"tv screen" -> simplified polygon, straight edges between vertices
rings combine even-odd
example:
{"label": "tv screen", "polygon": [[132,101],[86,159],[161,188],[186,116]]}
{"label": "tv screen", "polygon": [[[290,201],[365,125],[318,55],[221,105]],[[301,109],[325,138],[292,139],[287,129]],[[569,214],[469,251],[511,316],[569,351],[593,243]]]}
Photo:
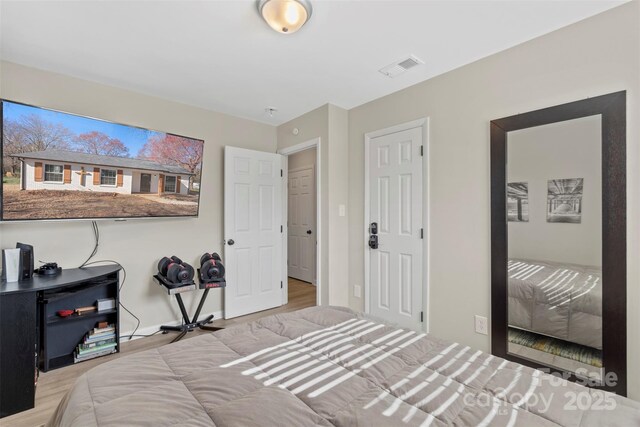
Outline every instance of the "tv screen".
{"label": "tv screen", "polygon": [[0,112],[2,119],[2,175],[0,220],[5,221],[169,217],[191,217],[198,216],[203,144],[201,140],[109,122],[3,100],[0,104]]}

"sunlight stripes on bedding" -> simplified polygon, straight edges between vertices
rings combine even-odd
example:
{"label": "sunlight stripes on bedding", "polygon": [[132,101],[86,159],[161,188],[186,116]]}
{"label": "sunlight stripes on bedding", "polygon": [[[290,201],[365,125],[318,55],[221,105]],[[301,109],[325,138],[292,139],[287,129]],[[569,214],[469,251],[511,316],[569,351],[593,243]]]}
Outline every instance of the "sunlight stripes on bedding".
{"label": "sunlight stripes on bedding", "polygon": [[463,385],[459,385],[458,387],[450,397],[441,405],[433,411],[432,410],[431,414],[436,417],[440,415],[461,395],[464,390],[464,386]]}
{"label": "sunlight stripes on bedding", "polygon": [[[365,363],[358,368],[352,371],[355,375],[366,369],[368,369],[378,363],[397,352],[402,348],[398,346],[370,361]],[[334,387],[344,381],[352,377],[353,375],[346,374],[341,377],[333,381],[320,389],[310,394],[309,397],[315,397]],[[379,350],[377,351],[372,351],[352,360],[345,364],[346,367],[352,366],[360,362],[370,356],[382,350],[376,347],[374,350]],[[299,393],[309,387],[302,386],[297,389]],[[327,373],[323,379],[333,376]],[[337,369],[332,372],[336,373],[340,371]],[[343,371],[346,368],[340,367]],[[371,343],[366,345],[371,347]],[[292,393],[296,394],[295,389]],[[332,387],[328,387],[330,383]]]}
{"label": "sunlight stripes on bedding", "polygon": [[555,272],[550,275],[545,279],[536,285],[537,287],[541,287],[550,280],[551,280],[558,274],[562,271],[566,271],[565,270],[557,269]]}
{"label": "sunlight stripes on bedding", "polygon": [[361,371],[355,369],[354,371],[350,371],[338,378],[321,387],[308,395],[310,398],[314,398],[333,388],[339,384],[356,375]]}
{"label": "sunlight stripes on bedding", "polygon": [[446,363],[440,367],[436,368],[439,371],[443,371],[447,369],[457,361],[458,361],[461,356],[468,350],[471,348],[467,346],[465,346],[460,352],[454,356]]}
{"label": "sunlight stripes on bedding", "polygon": [[575,272],[573,276],[570,277],[568,281],[564,283],[560,286],[556,288],[552,291],[553,288],[549,288],[548,290],[544,292],[545,296],[549,297],[552,295],[556,294],[565,290],[570,287],[574,287],[571,284],[576,278],[579,274],[578,272]]}
{"label": "sunlight stripes on bedding", "polygon": [[385,359],[389,357],[398,351],[402,350],[401,349],[400,347],[396,347],[385,353],[364,364],[359,368],[362,369],[367,369]]}
{"label": "sunlight stripes on bedding", "polygon": [[401,350],[402,349],[412,344],[425,337],[426,335],[427,334],[424,333],[420,334],[406,342],[398,346]]}
{"label": "sunlight stripes on bedding", "polygon": [[[357,368],[353,370],[351,374],[347,373],[338,378],[317,390],[309,394],[309,397],[316,397],[339,384],[364,370],[371,368],[374,365],[389,357],[414,341],[422,337],[418,336],[413,338],[407,342],[404,343],[365,363]],[[351,366],[358,362],[363,360],[362,356],[354,360],[349,362],[344,366]],[[332,376],[327,373],[325,379]],[[369,352],[368,355],[370,355],[374,352]]]}
{"label": "sunlight stripes on bedding", "polygon": [[355,317],[344,322],[342,322],[328,328],[310,332],[302,335],[294,340],[287,341],[279,344],[275,346],[268,347],[253,353],[222,365],[219,367],[225,368],[233,366],[244,362],[249,361],[261,355],[280,348],[288,346],[301,341],[308,337],[321,333],[327,330],[332,330],[355,321],[357,320]]}
{"label": "sunlight stripes on bedding", "polygon": [[402,335],[387,343],[385,344],[389,346],[392,345],[393,345],[414,334],[416,333],[414,331],[410,331],[405,334]]}
{"label": "sunlight stripes on bedding", "polygon": [[294,351],[281,356],[280,356],[270,360],[269,361],[246,370],[242,372],[242,375],[251,375],[257,372],[267,368],[284,360],[289,359],[298,355],[302,353],[298,351]]}
{"label": "sunlight stripes on bedding", "polygon": [[543,286],[540,286],[541,290],[546,291],[550,288],[555,287],[557,283],[561,282],[563,280],[571,274],[571,272],[572,271],[564,269],[560,274]]}
{"label": "sunlight stripes on bedding", "polygon": [[442,385],[435,390],[424,398],[411,407],[408,412],[403,418],[403,422],[409,422],[413,417],[418,410],[418,408],[423,406],[427,404],[441,394],[447,388]]}
{"label": "sunlight stripes on bedding", "polygon": [[[313,343],[307,344],[311,347],[316,347],[321,346],[330,342],[337,339],[341,338],[350,337],[350,335],[344,334],[334,334],[330,336]],[[368,327],[374,324],[372,323],[369,323],[362,325],[348,332],[354,332]]]}
{"label": "sunlight stripes on bedding", "polygon": [[491,379],[501,370],[508,364],[507,360],[503,360],[503,361],[492,373],[487,380],[486,384],[487,383],[488,384]]}
{"label": "sunlight stripes on bedding", "polygon": [[407,399],[413,396],[422,390],[426,387],[438,376],[438,372],[433,372],[428,378],[418,384],[411,389],[400,396],[394,399],[391,405],[384,411],[383,410],[383,415],[388,416],[392,415],[399,409],[401,404]]}
{"label": "sunlight stripes on bedding", "polygon": [[458,345],[457,343],[453,343],[448,347],[440,353],[428,361],[423,364],[423,366],[428,367],[434,363],[441,359],[450,351]]}
{"label": "sunlight stripes on bedding", "polygon": [[516,409],[512,409],[511,415],[506,427],[513,427],[515,424],[517,417],[517,413]]}
{"label": "sunlight stripes on bedding", "polygon": [[465,380],[462,383],[466,385],[470,383],[478,377],[483,370],[487,367],[490,362],[494,357],[493,355],[489,355],[482,365],[477,369]]}
{"label": "sunlight stripes on bedding", "polygon": [[265,377],[272,375],[285,369],[296,364],[304,361],[312,357],[310,354],[305,354],[300,357],[296,358],[269,370],[261,373],[254,377],[259,380]]}
{"label": "sunlight stripes on bedding", "polygon": [[327,362],[310,370],[287,381],[279,385],[281,389],[287,388],[291,385],[299,382],[310,376],[327,368],[331,366],[336,366],[331,362]]}
{"label": "sunlight stripes on bedding", "polygon": [[429,427],[435,419],[435,417],[430,414],[427,414],[427,417],[420,426],[421,427]]}
{"label": "sunlight stripes on bedding", "polygon": [[573,276],[571,276],[572,271],[568,271],[570,272],[564,276],[561,280],[557,281],[554,285],[543,290],[545,294],[548,294],[551,290],[556,288],[564,283],[568,279],[572,280],[579,274],[578,272],[574,272]]}
{"label": "sunlight stripes on bedding", "polygon": [[378,348],[374,347],[373,350],[372,350],[367,353],[363,354],[352,360],[348,361],[345,365],[345,366],[349,367],[354,365],[359,362],[368,358],[384,350],[380,349],[382,348]]}
{"label": "sunlight stripes on bedding", "polygon": [[403,332],[405,330],[401,329],[397,329],[392,332],[384,336],[373,341],[372,344],[375,345],[381,343],[394,336]]}
{"label": "sunlight stripes on bedding", "polygon": [[291,370],[270,379],[264,382],[264,385],[267,386],[274,384],[287,377],[295,374],[299,372],[316,364],[322,361],[318,359],[314,359],[309,362],[299,366]]}
{"label": "sunlight stripes on bedding", "polygon": [[567,299],[562,302],[557,304],[557,305],[550,307],[550,310],[563,305],[587,294],[593,290],[596,286],[600,278],[598,277],[590,288],[577,294],[573,296],[569,296]]}
{"label": "sunlight stripes on bedding", "polygon": [[489,426],[491,422],[495,417],[496,416],[501,405],[499,401],[494,398],[493,400],[493,404],[491,410],[487,415],[477,426],[478,427],[485,427]]}
{"label": "sunlight stripes on bedding", "polygon": [[542,266],[540,266],[535,264],[531,264],[526,268],[522,270],[517,272],[514,274],[509,277],[511,278],[519,278],[537,269]]}
{"label": "sunlight stripes on bedding", "polygon": [[535,274],[536,274],[545,268],[544,266],[539,266],[541,267],[532,272],[521,278],[519,279],[524,280],[525,280],[534,275]]}
{"label": "sunlight stripes on bedding", "polygon": [[507,395],[515,386],[520,378],[522,374],[522,370],[523,366],[519,365],[516,369],[516,373],[513,378],[509,385],[498,393],[496,395],[497,398],[501,399]]}
{"label": "sunlight stripes on bedding", "polygon": [[[326,360],[339,354],[348,349],[353,347],[353,344],[349,344],[344,346],[339,349],[329,353],[328,355],[324,355],[316,359],[311,362],[283,373],[264,382],[265,385],[269,385],[273,384],[298,372],[306,368],[322,361]],[[310,353],[310,355],[320,355],[323,354],[315,351]],[[258,379],[265,377],[261,374],[255,378]]]}
{"label": "sunlight stripes on bedding", "polygon": [[539,380],[540,371],[536,370],[533,372],[532,377],[531,383],[529,388],[521,398],[519,401],[512,405],[515,407],[519,407],[523,404],[528,401],[533,394],[534,390],[538,386],[540,379]]}
{"label": "sunlight stripes on bedding", "polygon": [[311,343],[326,337],[329,336],[340,336],[351,328],[367,321],[363,320],[362,321],[356,322],[338,329],[334,330],[326,331],[311,338],[299,341],[301,343],[304,345],[308,345]]}
{"label": "sunlight stripes on bedding", "polygon": [[520,269],[524,267],[526,264],[522,262],[520,262],[513,264],[509,269],[509,271],[514,270]]}
{"label": "sunlight stripes on bedding", "polygon": [[311,387],[340,372],[347,371],[341,366],[339,366],[327,372],[317,377],[316,377],[305,383],[290,391],[294,394],[298,394],[307,389]]}
{"label": "sunlight stripes on bedding", "polygon": [[[242,375],[249,375],[265,369],[284,360],[302,353],[311,351],[313,355],[318,355],[322,353],[312,351],[313,347],[306,347],[302,344],[294,342],[288,347],[283,349],[279,349],[269,355],[269,356],[273,356],[288,350],[296,349],[300,348],[300,350],[291,352],[282,356],[277,357],[248,370],[244,371]],[[340,329],[343,330],[348,330],[360,322],[355,322]],[[329,340],[338,338],[344,335],[336,335],[329,339]],[[336,345],[324,347],[326,349],[332,348],[342,343],[337,343]],[[315,345],[322,343],[327,340],[323,340],[319,342]],[[304,343],[308,345],[308,342]]]}

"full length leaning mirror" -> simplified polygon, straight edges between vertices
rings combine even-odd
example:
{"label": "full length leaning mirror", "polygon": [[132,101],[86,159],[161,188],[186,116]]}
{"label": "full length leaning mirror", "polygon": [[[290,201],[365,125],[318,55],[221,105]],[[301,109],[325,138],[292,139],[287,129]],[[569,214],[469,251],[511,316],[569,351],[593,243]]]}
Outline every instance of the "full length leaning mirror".
{"label": "full length leaning mirror", "polygon": [[626,396],[626,92],[619,92],[491,121],[492,244],[492,354],[527,365],[562,374],[570,379]]}

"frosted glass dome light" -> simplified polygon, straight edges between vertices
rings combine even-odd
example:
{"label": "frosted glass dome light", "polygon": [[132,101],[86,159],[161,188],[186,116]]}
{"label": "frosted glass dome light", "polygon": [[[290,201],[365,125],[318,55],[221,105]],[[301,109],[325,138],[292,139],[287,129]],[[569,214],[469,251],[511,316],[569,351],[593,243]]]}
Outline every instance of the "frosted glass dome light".
{"label": "frosted glass dome light", "polygon": [[285,34],[291,34],[299,30],[309,19],[312,13],[312,7],[310,2],[306,0],[259,0],[258,5],[258,9],[261,15],[270,27],[276,31]]}

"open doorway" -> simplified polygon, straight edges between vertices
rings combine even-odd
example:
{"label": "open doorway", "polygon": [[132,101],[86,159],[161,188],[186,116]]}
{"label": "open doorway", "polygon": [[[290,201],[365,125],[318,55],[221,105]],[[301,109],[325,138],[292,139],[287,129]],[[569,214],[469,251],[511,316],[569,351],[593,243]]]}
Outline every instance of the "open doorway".
{"label": "open doorway", "polygon": [[279,150],[278,154],[285,156],[283,160],[284,177],[283,184],[283,210],[287,219],[284,229],[283,252],[283,280],[285,287],[283,294],[283,304],[295,304],[303,307],[322,304],[321,293],[323,284],[321,262],[322,245],[321,196],[322,168],[320,155],[322,142],[319,137],[293,146]]}
{"label": "open doorway", "polygon": [[317,196],[316,174],[317,164],[317,150],[315,146],[287,156],[287,226],[288,232],[287,239],[288,253],[287,260],[288,294],[289,302],[302,301],[316,305],[317,263],[317,208],[316,204]]}

